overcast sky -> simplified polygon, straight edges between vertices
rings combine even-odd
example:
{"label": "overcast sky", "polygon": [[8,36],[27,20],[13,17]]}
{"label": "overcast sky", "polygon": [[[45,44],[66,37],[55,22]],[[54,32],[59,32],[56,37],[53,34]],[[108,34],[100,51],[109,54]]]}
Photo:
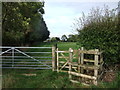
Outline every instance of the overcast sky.
{"label": "overcast sky", "polygon": [[75,1],[70,0],[66,1],[61,0],[57,1],[59,0],[45,0],[45,8],[44,6],[45,14],[43,16],[47,25],[48,28],[50,32],[50,37],[60,37],[65,34],[66,35],[78,33],[74,30],[73,29],[73,24],[78,17],[81,17],[82,12],[85,12],[83,13],[87,14],[89,13],[91,8],[94,7],[98,7],[103,8],[104,5],[108,5],[110,9],[116,8],[118,5],[118,1],[120,0],[114,0],[114,3],[113,1],[105,2],[106,1],[100,2],[96,2],[89,0],[89,2],[86,0],[83,2],[84,1],[75,0],[77,1],[73,0]]}

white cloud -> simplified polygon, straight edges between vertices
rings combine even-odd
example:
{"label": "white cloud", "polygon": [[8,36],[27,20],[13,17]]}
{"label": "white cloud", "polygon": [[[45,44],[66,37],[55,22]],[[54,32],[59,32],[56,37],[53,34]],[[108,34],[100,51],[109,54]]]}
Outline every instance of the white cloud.
{"label": "white cloud", "polygon": [[68,34],[67,35],[71,33],[71,27],[70,26],[72,25],[72,21],[75,19],[73,19],[75,14],[71,8],[61,7],[56,6],[52,5],[54,6],[48,8],[48,6],[46,6],[45,10],[46,14],[44,16],[46,22],[49,29],[51,33],[50,36],[53,37],[51,36],[55,36],[58,37],[56,36],[60,37],[64,34]]}
{"label": "white cloud", "polygon": [[86,15],[89,12],[92,7],[100,6],[98,7],[100,7],[104,5],[104,4],[108,4],[111,8],[113,8],[117,7],[117,3],[109,3],[111,2],[107,3],[109,2],[103,3],[90,3],[86,2],[86,3],[77,2],[76,4],[76,2],[70,3],[62,1],[64,2],[50,2],[50,0],[48,1],[46,1],[45,6],[45,13],[44,18],[47,24],[49,30],[51,34],[50,33],[51,38],[53,36],[60,37],[64,34],[68,35],[76,31],[72,31],[72,27],[70,26],[73,26],[73,22],[76,21],[74,20],[82,16],[81,14],[83,11]]}

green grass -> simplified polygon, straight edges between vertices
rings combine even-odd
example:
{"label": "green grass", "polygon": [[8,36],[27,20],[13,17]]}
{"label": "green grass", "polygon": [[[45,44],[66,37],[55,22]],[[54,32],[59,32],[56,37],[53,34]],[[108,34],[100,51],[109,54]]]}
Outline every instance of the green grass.
{"label": "green grass", "polygon": [[[61,73],[53,72],[50,70],[13,70],[9,69],[9,70],[6,71],[6,69],[3,73],[3,88],[72,88],[81,87],[81,84],[76,84],[76,85],[72,83],[69,81],[67,73]],[[29,73],[36,74],[36,76],[27,76],[21,75],[25,73]]]}
{"label": "green grass", "polygon": [[80,47],[75,43],[77,42],[53,42],[49,43],[48,41],[48,43],[46,42],[42,43],[38,43],[40,44],[34,46],[40,47],[38,46],[42,47],[51,47],[56,44],[57,44],[58,48],[64,50],[68,50],[70,48],[76,49]]}
{"label": "green grass", "polygon": [[[89,86],[85,86],[81,84],[74,84],[69,81],[68,74],[66,73],[62,73],[52,72],[52,70],[30,70],[14,69],[3,69],[3,76],[2,80],[3,78],[2,84],[3,82],[3,88],[113,88],[111,87],[116,88],[120,85],[118,85],[120,82],[120,73],[118,73],[118,78],[117,76],[116,80],[110,83],[101,82],[98,86],[93,86],[95,85]],[[71,42],[59,42],[58,45],[59,50],[68,50],[70,48],[77,49],[80,47],[75,44],[77,43]],[[56,43],[41,43],[39,44],[34,46],[46,47],[50,47]],[[26,74],[24,73],[30,74],[28,73],[36,74],[36,76],[26,76],[22,74]],[[41,50],[44,51],[44,50],[45,49]]]}
{"label": "green grass", "polygon": [[[50,70],[12,70],[12,72],[9,68],[9,70],[3,72],[3,88],[57,88],[68,87],[67,84],[70,83],[70,82],[67,77],[67,74],[63,73],[65,74],[61,73],[53,72]],[[25,73],[29,73],[36,74],[36,76],[29,76],[21,75]],[[67,83],[64,83],[65,82]]]}

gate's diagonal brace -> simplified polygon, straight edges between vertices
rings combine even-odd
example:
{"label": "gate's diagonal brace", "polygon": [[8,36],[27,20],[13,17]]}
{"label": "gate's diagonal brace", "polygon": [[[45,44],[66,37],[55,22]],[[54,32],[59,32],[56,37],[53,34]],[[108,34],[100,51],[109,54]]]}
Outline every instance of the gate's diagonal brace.
{"label": "gate's diagonal brace", "polygon": [[75,55],[76,54],[73,54],[73,59]]}
{"label": "gate's diagonal brace", "polygon": [[61,70],[66,66],[69,61],[62,52],[61,54],[65,59],[67,62],[62,66],[60,70]]}
{"label": "gate's diagonal brace", "polygon": [[[69,61],[65,56],[63,53],[60,53],[65,59],[67,62],[63,63],[65,64],[59,69],[62,70],[69,62]],[[73,69],[76,71],[77,71],[74,67]],[[74,53],[73,58],[75,55]]]}
{"label": "gate's diagonal brace", "polygon": [[61,70],[66,66],[69,61],[68,61],[61,67],[60,71]]}
{"label": "gate's diagonal brace", "polygon": [[65,59],[67,62],[68,60],[62,52],[61,54]]}
{"label": "gate's diagonal brace", "polygon": [[50,69],[51,67],[50,66],[45,64],[34,58],[29,55],[28,55],[25,53],[17,49],[14,49],[17,51],[30,58],[34,60],[35,61],[37,61],[42,64],[49,67]]}
{"label": "gate's diagonal brace", "polygon": [[0,54],[1,55],[13,49],[9,49],[1,53]]}

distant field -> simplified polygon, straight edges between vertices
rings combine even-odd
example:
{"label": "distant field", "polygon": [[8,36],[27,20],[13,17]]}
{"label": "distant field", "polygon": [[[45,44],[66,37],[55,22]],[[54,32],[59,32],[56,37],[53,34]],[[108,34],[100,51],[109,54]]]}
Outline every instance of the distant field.
{"label": "distant field", "polygon": [[37,45],[35,45],[39,47],[40,46],[45,47],[49,46],[47,47],[51,47],[56,44],[57,44],[58,48],[61,50],[69,50],[69,48],[71,48],[76,49],[80,47],[75,43],[77,42],[49,42],[51,43],[47,42],[48,43],[43,42],[45,43],[41,43]]}
{"label": "distant field", "polygon": [[[119,75],[117,80],[113,82],[109,83],[102,83],[98,86],[86,86],[79,84],[74,84],[70,82],[68,77],[67,73],[62,73],[52,72],[52,70],[25,70],[9,69],[3,69],[3,85],[2,83],[3,88],[62,88],[60,89],[65,88],[94,88],[98,87],[105,88],[109,88],[114,87],[114,88],[118,87],[118,82],[116,82],[120,80],[120,75]],[[59,42],[57,43],[59,50],[68,50],[70,48],[77,49],[80,47],[74,42]],[[38,45],[34,45],[36,46],[45,47],[49,46],[50,47],[56,43],[42,43]],[[33,76],[26,76],[23,74],[33,74]]]}

